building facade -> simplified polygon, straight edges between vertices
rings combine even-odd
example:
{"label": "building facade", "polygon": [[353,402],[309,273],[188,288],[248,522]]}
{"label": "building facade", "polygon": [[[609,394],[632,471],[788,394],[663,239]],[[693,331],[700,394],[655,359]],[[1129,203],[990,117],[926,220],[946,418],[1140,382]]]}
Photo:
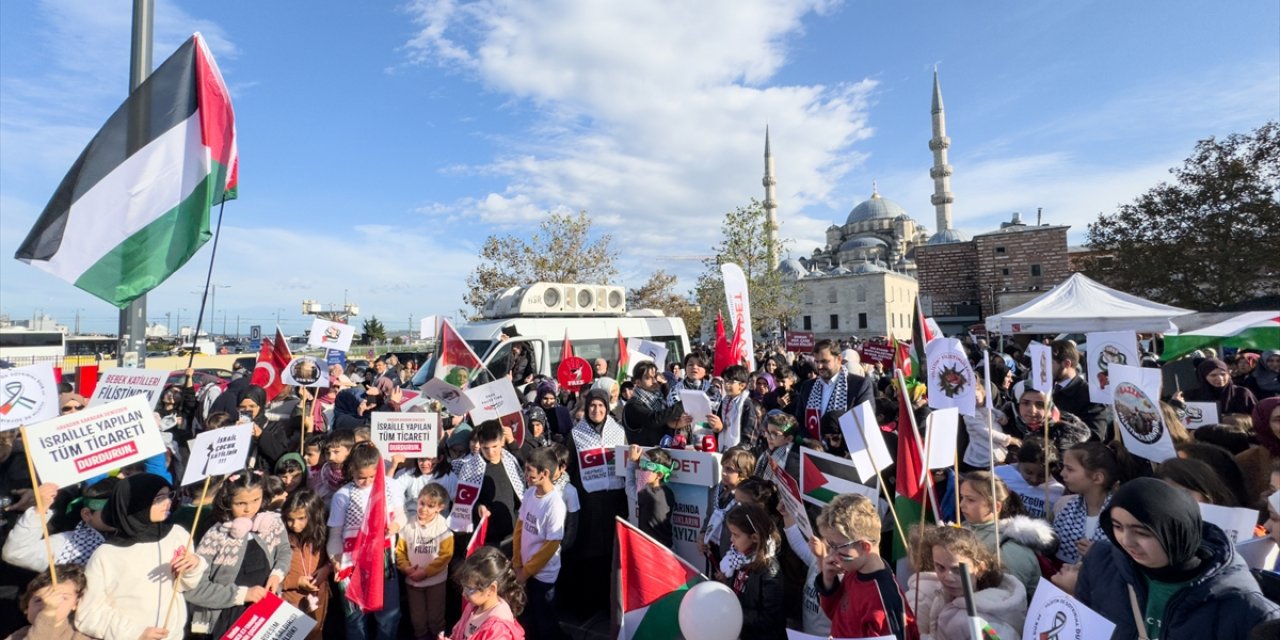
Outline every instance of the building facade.
{"label": "building facade", "polygon": [[797,280],[796,284],[801,290],[801,301],[798,314],[791,324],[791,330],[814,332],[816,339],[840,339],[855,336],[862,338],[892,336],[902,339],[909,339],[911,332],[911,320],[918,289],[915,278],[864,262],[852,268],[840,267],[841,272],[804,277]]}

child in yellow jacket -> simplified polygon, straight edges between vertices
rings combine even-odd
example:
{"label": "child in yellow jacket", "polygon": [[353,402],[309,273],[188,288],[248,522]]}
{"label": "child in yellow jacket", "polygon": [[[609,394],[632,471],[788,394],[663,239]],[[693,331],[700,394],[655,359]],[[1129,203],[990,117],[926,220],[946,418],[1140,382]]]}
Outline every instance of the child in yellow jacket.
{"label": "child in yellow jacket", "polygon": [[435,639],[440,632],[447,631],[445,624],[445,601],[449,562],[454,552],[453,533],[449,528],[447,519],[439,515],[448,503],[448,493],[437,483],[427,483],[419,493],[416,518],[401,531],[395,554],[397,568],[404,574],[407,591],[408,608],[416,640]]}

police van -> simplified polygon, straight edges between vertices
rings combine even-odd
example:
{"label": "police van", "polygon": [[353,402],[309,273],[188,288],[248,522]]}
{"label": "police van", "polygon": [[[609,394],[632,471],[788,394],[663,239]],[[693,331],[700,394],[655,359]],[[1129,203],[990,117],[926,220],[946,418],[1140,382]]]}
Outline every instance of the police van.
{"label": "police van", "polygon": [[512,348],[517,344],[526,346],[532,355],[536,372],[554,379],[562,355],[563,341],[568,335],[574,355],[590,362],[603,357],[609,364],[609,376],[614,377],[619,356],[619,333],[624,339],[637,338],[661,344],[667,348],[667,362],[680,362],[689,351],[689,342],[682,318],[666,317],[662,312],[653,310],[626,310],[625,288],[617,286],[539,282],[527,286],[509,288],[491,297],[484,306],[479,320],[457,327],[457,331],[486,365],[472,375],[475,383],[507,375],[511,367]]}

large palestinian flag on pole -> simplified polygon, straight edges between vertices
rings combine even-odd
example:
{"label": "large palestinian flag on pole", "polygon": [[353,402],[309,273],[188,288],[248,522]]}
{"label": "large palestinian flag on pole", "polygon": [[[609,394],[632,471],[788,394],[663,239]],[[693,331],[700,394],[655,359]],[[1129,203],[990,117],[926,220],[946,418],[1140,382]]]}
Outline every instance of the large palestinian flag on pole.
{"label": "large palestinian flag on pole", "polygon": [[707,579],[687,562],[622,518],[617,518],[617,592],[621,609],[619,640],[684,640],[677,620],[681,601],[690,588]]}
{"label": "large palestinian flag on pole", "polygon": [[210,207],[237,196],[238,160],[233,112],[227,88],[204,39],[197,32],[128,96],[79,156],[14,256],[122,309],[180,269],[211,236]]}

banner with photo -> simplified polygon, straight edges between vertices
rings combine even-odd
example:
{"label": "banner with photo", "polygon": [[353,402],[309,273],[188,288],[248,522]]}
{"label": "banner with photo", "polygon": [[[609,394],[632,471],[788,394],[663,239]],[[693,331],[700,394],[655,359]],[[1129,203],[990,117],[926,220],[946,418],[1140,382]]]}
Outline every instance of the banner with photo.
{"label": "banner with photo", "polygon": [[966,353],[959,340],[952,338],[936,338],[927,344],[925,348],[928,371],[928,401],[930,408],[937,409],[957,408],[964,415],[974,415],[976,408],[976,384],[975,375]]}
{"label": "banner with photo", "polygon": [[1087,372],[1090,400],[1095,403],[1108,404],[1112,402],[1113,388],[1110,378],[1110,365],[1138,366],[1139,355],[1136,333],[1132,332],[1118,331],[1116,332],[1096,332],[1087,334],[1087,351],[1083,356],[1083,369]]}
{"label": "banner with photo", "polygon": [[26,425],[32,425],[58,416],[60,412],[58,387],[52,364],[46,362],[23,367],[0,370],[0,431],[13,429]]}
{"label": "banner with photo", "polygon": [[1113,411],[1126,449],[1133,454],[1157,463],[1176,457],[1176,452],[1172,438],[1168,431],[1160,405],[1162,374],[1160,369],[1112,364],[1110,368],[1110,379],[1113,384]]}

